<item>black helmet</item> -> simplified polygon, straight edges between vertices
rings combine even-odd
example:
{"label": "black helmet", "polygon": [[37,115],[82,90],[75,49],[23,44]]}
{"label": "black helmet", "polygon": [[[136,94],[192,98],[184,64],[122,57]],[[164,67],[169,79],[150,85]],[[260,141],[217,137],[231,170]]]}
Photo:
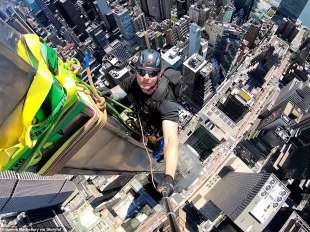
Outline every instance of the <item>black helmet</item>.
{"label": "black helmet", "polygon": [[148,49],[141,51],[139,57],[136,67],[138,68],[136,69],[142,69],[148,71],[155,71],[159,72],[161,69],[161,60],[160,53],[152,49]]}

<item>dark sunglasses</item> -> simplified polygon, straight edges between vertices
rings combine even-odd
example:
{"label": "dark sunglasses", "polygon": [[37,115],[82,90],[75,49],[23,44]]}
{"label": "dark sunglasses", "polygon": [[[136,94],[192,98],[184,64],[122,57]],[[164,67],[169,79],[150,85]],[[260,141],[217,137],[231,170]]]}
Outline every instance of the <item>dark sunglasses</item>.
{"label": "dark sunglasses", "polygon": [[145,76],[147,73],[149,77],[154,77],[158,75],[159,73],[159,71],[147,71],[143,69],[137,69],[138,74],[141,76]]}

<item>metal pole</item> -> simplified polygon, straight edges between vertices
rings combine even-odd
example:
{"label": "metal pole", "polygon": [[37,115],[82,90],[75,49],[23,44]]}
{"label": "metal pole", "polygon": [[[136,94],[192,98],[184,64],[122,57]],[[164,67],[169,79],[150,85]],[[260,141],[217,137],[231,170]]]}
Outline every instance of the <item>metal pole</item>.
{"label": "metal pole", "polygon": [[180,230],[177,224],[176,219],[176,215],[171,208],[170,202],[168,197],[163,197],[164,205],[166,209],[168,219],[170,226],[171,232],[180,232]]}

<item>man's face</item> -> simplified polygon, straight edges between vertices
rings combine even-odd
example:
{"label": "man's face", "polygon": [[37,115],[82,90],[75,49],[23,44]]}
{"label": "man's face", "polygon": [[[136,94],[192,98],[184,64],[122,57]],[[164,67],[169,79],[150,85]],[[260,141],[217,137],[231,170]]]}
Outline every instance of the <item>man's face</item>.
{"label": "man's face", "polygon": [[156,88],[158,79],[159,77],[159,72],[150,72],[148,73],[142,70],[143,71],[139,70],[137,72],[137,82],[143,93],[148,94],[152,94]]}

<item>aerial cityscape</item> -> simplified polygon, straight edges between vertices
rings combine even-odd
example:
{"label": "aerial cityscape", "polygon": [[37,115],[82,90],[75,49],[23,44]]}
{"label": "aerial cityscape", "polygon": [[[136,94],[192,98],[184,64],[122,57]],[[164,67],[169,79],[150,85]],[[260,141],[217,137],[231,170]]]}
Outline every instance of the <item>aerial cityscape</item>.
{"label": "aerial cityscape", "polygon": [[[310,0],[300,0],[0,0],[0,231],[131,232],[190,231],[209,232],[310,232]],[[175,140],[177,145],[177,152],[172,148]],[[177,121],[173,113],[177,105]]]}

